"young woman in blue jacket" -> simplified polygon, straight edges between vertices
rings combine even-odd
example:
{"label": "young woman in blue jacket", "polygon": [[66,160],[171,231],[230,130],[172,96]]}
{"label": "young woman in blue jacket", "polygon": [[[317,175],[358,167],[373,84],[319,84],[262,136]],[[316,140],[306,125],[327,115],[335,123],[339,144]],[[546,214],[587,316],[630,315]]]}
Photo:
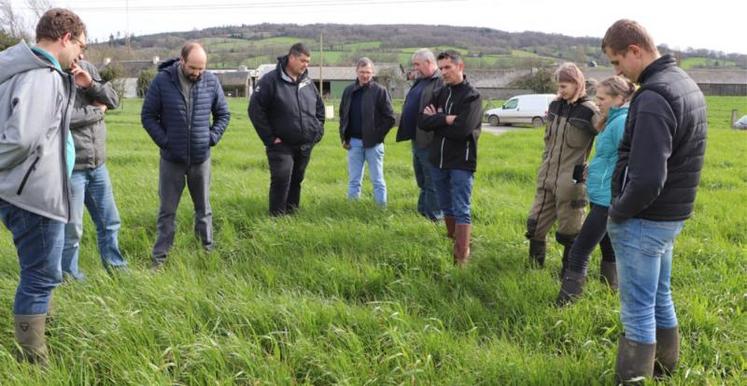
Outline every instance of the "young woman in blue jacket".
{"label": "young woman in blue jacket", "polygon": [[603,119],[599,121],[604,126],[596,140],[596,151],[588,169],[587,190],[591,208],[570,251],[568,267],[564,275],[556,303],[561,306],[567,304],[582,294],[586,278],[587,267],[591,252],[599,244],[602,254],[600,270],[601,279],[609,285],[613,290],[617,288],[617,277],[615,255],[606,230],[608,211],[611,201],[611,181],[618,157],[618,147],[623,135],[628,111],[628,104],[635,90],[635,86],[629,81],[619,76],[614,76],[604,80],[597,86],[596,101]]}

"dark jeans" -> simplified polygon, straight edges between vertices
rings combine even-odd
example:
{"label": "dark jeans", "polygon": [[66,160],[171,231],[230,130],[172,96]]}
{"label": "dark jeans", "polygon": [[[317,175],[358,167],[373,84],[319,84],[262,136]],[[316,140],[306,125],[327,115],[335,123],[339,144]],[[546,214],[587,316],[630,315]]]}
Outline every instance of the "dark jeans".
{"label": "dark jeans", "polygon": [[209,192],[211,177],[211,159],[209,158],[201,164],[191,165],[170,162],[161,158],[159,169],[159,187],[160,205],[157,224],[157,238],[153,249],[152,256],[154,261],[160,263],[164,262],[173,244],[176,230],[176,212],[186,183],[192,199],[195,212],[195,222],[194,229],[195,233],[200,239],[205,249],[209,250],[213,248],[212,213],[209,197]]}
{"label": "dark jeans", "polygon": [[602,253],[602,260],[611,262],[615,262],[615,254],[607,232],[607,221],[608,207],[594,204],[591,204],[591,208],[585,220],[579,233],[576,237],[570,252],[569,259],[569,269],[577,273],[586,274],[586,272],[590,255],[596,246],[599,245]]}
{"label": "dark jeans", "polygon": [[432,220],[439,220],[443,218],[443,214],[438,199],[438,195],[434,181],[432,176],[435,169],[429,160],[429,148],[420,148],[412,140],[413,167],[417,185],[419,189],[419,195],[417,205],[417,209],[420,214]]}
{"label": "dark jeans", "polygon": [[274,144],[266,148],[267,155],[270,169],[271,179],[269,195],[269,211],[271,216],[279,216],[287,214],[291,214],[299,208],[300,200],[301,185],[303,181],[306,168],[309,162],[312,148],[310,145],[298,146],[291,146],[282,143],[278,144]]}
{"label": "dark jeans", "polygon": [[47,313],[52,291],[62,280],[61,260],[64,241],[64,223],[47,218],[20,208],[0,199],[0,218],[12,234],[18,257],[20,268],[20,280],[16,292],[13,310],[15,315],[35,315]]}

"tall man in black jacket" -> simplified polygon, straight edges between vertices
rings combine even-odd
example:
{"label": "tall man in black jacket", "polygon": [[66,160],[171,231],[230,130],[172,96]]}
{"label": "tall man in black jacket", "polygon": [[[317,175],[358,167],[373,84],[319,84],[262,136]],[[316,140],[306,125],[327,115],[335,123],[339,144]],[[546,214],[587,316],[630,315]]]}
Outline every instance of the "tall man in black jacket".
{"label": "tall man in black jacket", "polygon": [[343,148],[348,149],[348,165],[349,175],[348,198],[354,200],[360,197],[364,163],[368,164],[370,178],[373,185],[374,198],[378,206],[385,207],[387,203],[387,192],[383,171],[384,149],[383,141],[395,122],[395,118],[390,97],[386,89],[373,80],[374,72],[374,64],[369,58],[363,57],[358,60],[356,67],[356,81],[345,89],[342,96],[340,107],[340,134]]}
{"label": "tall man in black jacket", "polygon": [[619,148],[619,158],[612,182],[613,201],[609,211],[608,231],[617,257],[621,303],[621,318],[625,332],[619,343],[616,370],[618,381],[624,383],[643,377],[660,376],[672,371],[679,360],[679,331],[670,288],[673,244],[686,219],[691,216],[705,153],[707,123],[704,97],[695,82],[677,66],[674,58],[669,55],[661,56],[648,32],[637,22],[630,20],[619,20],[608,29],[602,43],[602,48],[617,72],[641,85],[632,100],[623,138]]}
{"label": "tall man in black jacket", "polygon": [[248,114],[258,135],[265,145],[270,169],[271,178],[269,198],[269,211],[272,216],[291,214],[299,208],[301,186],[313,146],[322,139],[324,131],[323,127],[325,118],[324,104],[307,71],[311,55],[309,49],[301,43],[296,43],[290,49],[288,55],[278,58],[277,68],[264,75],[259,81],[251,97],[248,109]]}
{"label": "tall man in black jacket", "polygon": [[470,255],[471,215],[471,195],[477,158],[477,143],[481,128],[482,104],[480,93],[468,82],[464,74],[464,62],[457,52],[449,50],[438,55],[437,60],[445,86],[435,92],[429,105],[425,107],[421,117],[423,130],[433,132],[434,136],[430,149],[430,161],[434,167],[433,176],[441,208],[445,217],[453,217],[455,221],[453,257],[456,264],[461,265],[466,263]]}

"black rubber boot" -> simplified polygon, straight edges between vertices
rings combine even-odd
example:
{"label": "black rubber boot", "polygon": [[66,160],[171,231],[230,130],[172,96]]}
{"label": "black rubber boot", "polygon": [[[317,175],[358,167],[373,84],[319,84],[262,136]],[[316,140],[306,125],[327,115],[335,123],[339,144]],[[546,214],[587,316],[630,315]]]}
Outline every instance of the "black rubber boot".
{"label": "black rubber boot", "polygon": [[647,378],[650,379],[653,375],[655,351],[656,351],[656,343],[650,344],[641,343],[629,340],[623,336],[619,340],[616,364],[616,380],[618,384],[631,385],[643,384]]}
{"label": "black rubber boot", "polygon": [[656,346],[656,359],[654,369],[654,377],[659,378],[671,375],[679,362],[680,340],[679,329],[677,325],[676,327],[665,329],[656,329],[656,336],[657,341]]}
{"label": "black rubber boot", "polygon": [[542,240],[538,240],[530,239],[529,250],[529,260],[530,266],[538,268],[544,267],[545,260],[546,254],[546,241]]}
{"label": "black rubber boot", "polygon": [[556,306],[561,307],[566,305],[574,301],[582,295],[586,278],[584,274],[578,273],[568,269],[565,274],[565,276],[562,281],[560,290],[556,300]]}
{"label": "black rubber boot", "polygon": [[602,260],[600,267],[600,280],[604,283],[608,285],[611,290],[617,291],[618,287],[618,283],[616,265],[615,261],[606,261]]}

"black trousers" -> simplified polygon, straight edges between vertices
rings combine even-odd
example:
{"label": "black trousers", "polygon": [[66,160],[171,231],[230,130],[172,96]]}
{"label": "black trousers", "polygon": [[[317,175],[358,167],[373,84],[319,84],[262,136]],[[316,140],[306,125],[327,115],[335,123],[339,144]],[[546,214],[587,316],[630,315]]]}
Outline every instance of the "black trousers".
{"label": "black trousers", "polygon": [[310,159],[312,145],[296,146],[291,146],[281,143],[279,144],[274,144],[266,148],[268,159],[271,177],[269,196],[269,211],[271,216],[279,216],[287,214],[291,214],[299,208],[301,187],[304,177],[305,171]]}
{"label": "black trousers", "polygon": [[598,244],[600,246],[603,261],[615,262],[615,255],[606,229],[608,213],[608,207],[599,205],[591,204],[591,209],[584,222],[581,229],[574,242],[570,252],[569,261],[569,269],[578,273],[586,274],[586,272],[591,253]]}

